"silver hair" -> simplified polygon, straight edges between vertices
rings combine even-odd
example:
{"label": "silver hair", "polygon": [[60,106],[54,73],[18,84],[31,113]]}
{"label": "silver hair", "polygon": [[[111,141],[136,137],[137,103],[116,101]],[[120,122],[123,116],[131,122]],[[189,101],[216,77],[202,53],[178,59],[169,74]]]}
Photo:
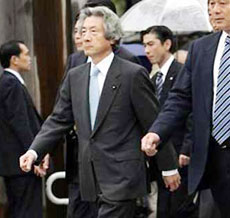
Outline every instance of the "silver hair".
{"label": "silver hair", "polygon": [[82,10],[81,10],[79,18],[79,23],[80,31],[82,31],[82,28],[84,20],[88,17],[92,16],[101,17],[104,19],[104,23],[105,37],[107,40],[114,40],[115,42],[119,42],[120,38],[122,37],[123,33],[120,22],[119,17],[111,10],[104,6],[98,6],[96,7],[92,7],[94,8],[89,7]]}

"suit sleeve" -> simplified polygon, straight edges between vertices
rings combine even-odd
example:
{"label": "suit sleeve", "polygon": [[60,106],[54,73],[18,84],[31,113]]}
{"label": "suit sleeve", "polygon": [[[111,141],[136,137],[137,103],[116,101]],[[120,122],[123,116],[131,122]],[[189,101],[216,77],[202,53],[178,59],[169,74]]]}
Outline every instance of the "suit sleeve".
{"label": "suit sleeve", "polygon": [[[158,108],[159,106],[158,101],[155,95],[155,91],[151,81],[150,81],[145,72],[140,71],[134,76],[132,89],[131,94],[135,112],[138,119],[143,129],[143,134],[146,134],[146,132],[151,125],[151,123],[155,120],[158,113]],[[176,169],[178,166],[177,156],[174,148],[170,141],[168,146],[164,146],[159,152],[156,158],[157,163],[160,170],[169,170]]]}
{"label": "suit sleeve", "polygon": [[6,90],[0,90],[5,93],[4,102],[5,110],[6,114],[5,115],[6,121],[9,125],[10,129],[12,130],[24,149],[26,151],[33,140],[34,136],[31,129],[30,124],[28,113],[28,106],[26,100],[25,94],[21,84],[16,80],[14,79],[10,79],[4,88]]}
{"label": "suit sleeve", "polygon": [[[174,85],[170,91],[167,99],[163,107],[163,108],[158,117],[149,130],[149,132],[153,132],[157,133],[160,137],[162,141],[167,141],[171,135],[173,131],[179,126],[183,124],[184,120],[188,117],[188,115],[192,110],[192,87],[191,68],[193,48],[193,44],[192,43],[188,56],[187,60],[184,66],[177,77],[176,81],[175,81]],[[162,146],[165,143],[161,143]]]}
{"label": "suit sleeve", "polygon": [[38,162],[42,159],[44,155],[51,152],[55,149],[58,144],[59,141],[68,130],[74,125],[74,121],[72,111],[72,107],[70,89],[70,75],[68,74],[60,90],[60,92],[58,100],[54,108],[52,113],[46,120],[42,126],[41,130],[40,131],[33,142],[30,148],[36,151],[38,155]]}
{"label": "suit sleeve", "polygon": [[151,124],[155,119],[158,113],[159,108],[159,104],[157,99],[155,95],[155,91],[153,86],[151,82],[147,76],[146,72],[143,68],[139,68],[140,70],[133,75],[133,79],[130,93],[135,113],[138,120],[142,128],[143,134],[146,134],[147,131],[151,125]]}
{"label": "suit sleeve", "polygon": [[187,119],[186,124],[186,130],[183,141],[182,146],[180,152],[180,154],[183,154],[187,156],[190,156],[192,151],[193,141],[193,120],[192,113],[190,113]]}

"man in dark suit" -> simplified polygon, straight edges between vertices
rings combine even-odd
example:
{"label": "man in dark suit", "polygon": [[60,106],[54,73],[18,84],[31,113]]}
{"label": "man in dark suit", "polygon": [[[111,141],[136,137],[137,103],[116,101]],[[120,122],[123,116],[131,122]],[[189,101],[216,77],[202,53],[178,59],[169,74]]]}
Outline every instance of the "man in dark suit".
{"label": "man in dark suit", "polygon": [[[78,164],[77,153],[78,143],[77,138],[76,129],[72,128],[66,136],[66,178],[68,185],[68,192],[69,202],[67,212],[67,218],[90,218],[97,217],[97,211],[94,204],[81,200],[78,177]],[[69,56],[67,61],[65,73],[62,80],[63,82],[67,74],[70,69],[81,65],[91,60],[87,57],[84,52],[82,43],[81,34],[79,30],[79,23],[78,19],[79,14],[78,13],[75,19],[74,34],[74,38],[75,46],[77,51]],[[119,46],[120,38],[113,47],[114,54],[120,57],[133,62],[139,64],[139,60],[135,56],[125,49]],[[86,6],[94,7],[98,6],[105,6],[116,12],[114,4],[110,1],[106,0],[107,1],[99,0],[100,1],[89,2]]]}
{"label": "man in dark suit", "polygon": [[29,218],[33,217],[40,218],[42,217],[42,189],[40,176],[44,175],[46,171],[40,171],[39,167],[35,167],[34,171],[38,176],[34,175],[34,173],[24,173],[20,170],[18,159],[29,147],[40,128],[42,121],[37,111],[27,90],[23,79],[20,74],[30,70],[31,60],[28,49],[22,41],[11,41],[2,45],[0,49],[0,61],[4,71],[0,78],[0,159],[0,175],[4,177],[9,205],[9,209],[10,217],[15,218]]}
{"label": "man in dark suit", "polygon": [[[178,63],[174,58],[173,53],[174,49],[174,45],[173,34],[171,30],[165,26],[152,26],[147,29],[141,33],[141,37],[143,44],[145,48],[146,55],[149,60],[152,64],[156,64],[160,67],[158,71],[151,79],[157,92],[158,99],[160,103],[160,107],[163,107],[164,103],[168,96],[168,94],[173,85],[176,78],[182,67],[182,64]],[[189,217],[192,212],[192,206],[194,207],[194,212],[196,207],[192,205],[192,200],[191,201],[190,208],[183,208],[183,215],[179,213],[188,197],[187,192],[187,168],[180,168],[179,171],[182,178],[180,187],[174,192],[170,192],[169,190],[165,188],[164,182],[160,176],[157,177],[158,189],[157,212],[157,218],[174,218],[185,217]],[[185,137],[185,133],[189,131],[185,120],[174,132],[170,139],[177,153],[179,159],[180,154],[189,155],[189,150],[192,145],[192,141],[186,139],[189,137]]]}
{"label": "man in dark suit", "polygon": [[229,217],[230,197],[230,173],[229,169],[230,159],[230,153],[229,142],[230,138],[229,127],[229,112],[230,108],[228,98],[230,85],[228,81],[230,72],[229,64],[230,56],[229,52],[230,48],[230,0],[218,1],[220,0],[210,0],[209,5],[212,9],[212,15],[216,25],[221,32],[215,33],[194,41],[191,45],[186,63],[167,99],[163,111],[159,114],[158,118],[150,129],[148,134],[142,139],[142,149],[149,155],[154,155],[157,142],[167,140],[174,130],[184,119],[191,111],[193,113],[194,127],[193,133],[194,137],[194,141],[189,168],[188,183],[189,192],[191,193],[199,189],[210,187],[215,201],[221,213],[221,217]]}
{"label": "man in dark suit", "polygon": [[[20,158],[20,162],[21,168],[25,171],[29,171],[32,165],[35,160],[39,161],[45,154],[56,146],[56,143],[69,128],[76,122],[79,142],[78,146],[79,181],[81,194],[83,200],[92,201],[97,201],[99,209],[98,213],[98,217],[102,218],[106,217],[129,218],[133,217],[136,198],[145,195],[147,191],[146,173],[144,156],[139,147],[141,138],[148,128],[151,122],[148,114],[157,114],[157,100],[154,95],[154,90],[144,68],[140,66],[115,56],[112,51],[112,44],[120,37],[122,32],[118,16],[105,7],[85,8],[80,15],[80,20],[82,27],[83,46],[86,55],[91,57],[92,61],[69,71],[60,91],[60,96],[52,114],[43,125],[42,129],[32,144],[29,151]],[[179,173],[170,184],[170,188],[173,190],[179,186],[180,180]]]}

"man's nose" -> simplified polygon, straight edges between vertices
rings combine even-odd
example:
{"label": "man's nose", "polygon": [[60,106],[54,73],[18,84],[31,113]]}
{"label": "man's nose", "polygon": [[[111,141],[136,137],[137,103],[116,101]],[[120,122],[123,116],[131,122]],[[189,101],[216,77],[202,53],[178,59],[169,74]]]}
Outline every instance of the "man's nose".
{"label": "man's nose", "polygon": [[220,5],[221,4],[217,3],[213,6],[212,11],[214,13],[220,13]]}
{"label": "man's nose", "polygon": [[88,41],[91,39],[91,33],[88,31],[87,31],[82,35],[83,39],[83,40]]}
{"label": "man's nose", "polygon": [[147,45],[144,49],[146,54],[149,54],[149,49]]}

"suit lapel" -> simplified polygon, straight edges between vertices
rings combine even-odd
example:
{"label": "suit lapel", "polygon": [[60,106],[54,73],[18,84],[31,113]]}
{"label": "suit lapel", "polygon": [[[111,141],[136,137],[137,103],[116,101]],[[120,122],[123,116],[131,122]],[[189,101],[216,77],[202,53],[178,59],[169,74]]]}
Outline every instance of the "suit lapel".
{"label": "suit lapel", "polygon": [[169,89],[171,89],[171,85],[173,80],[174,80],[175,75],[177,74],[177,70],[175,65],[176,63],[174,59],[167,73],[163,86],[162,93],[165,91],[168,92]]}
{"label": "suit lapel", "polygon": [[120,85],[120,75],[119,62],[117,58],[115,56],[114,59],[108,71],[104,84],[100,99],[98,108],[97,113],[94,130],[92,131],[92,135],[90,136],[93,136],[98,129],[99,127],[102,123],[111,106],[116,95],[119,89]]}
{"label": "suit lapel", "polygon": [[82,73],[81,74],[77,74],[78,78],[77,79],[78,82],[72,81],[74,87],[80,87],[76,89],[77,94],[74,96],[77,96],[77,105],[79,109],[80,113],[81,119],[84,123],[85,126],[86,124],[86,130],[90,132],[91,130],[90,120],[89,105],[89,99],[88,95],[89,81],[90,65],[88,62],[83,69]]}
{"label": "suit lapel", "polygon": [[35,106],[31,97],[26,87],[22,84],[21,85],[25,93],[26,98],[28,103],[30,104],[34,111],[39,121],[40,125],[42,125],[43,121]]}
{"label": "suit lapel", "polygon": [[218,45],[218,42],[221,35],[221,33],[217,33],[211,37],[206,42],[204,54],[205,55],[205,59],[203,61],[203,65],[206,66],[202,68],[203,70],[200,75],[201,75],[201,85],[203,94],[205,101],[206,111],[209,116],[211,112],[210,108],[212,108],[213,92],[213,72],[215,57]]}

